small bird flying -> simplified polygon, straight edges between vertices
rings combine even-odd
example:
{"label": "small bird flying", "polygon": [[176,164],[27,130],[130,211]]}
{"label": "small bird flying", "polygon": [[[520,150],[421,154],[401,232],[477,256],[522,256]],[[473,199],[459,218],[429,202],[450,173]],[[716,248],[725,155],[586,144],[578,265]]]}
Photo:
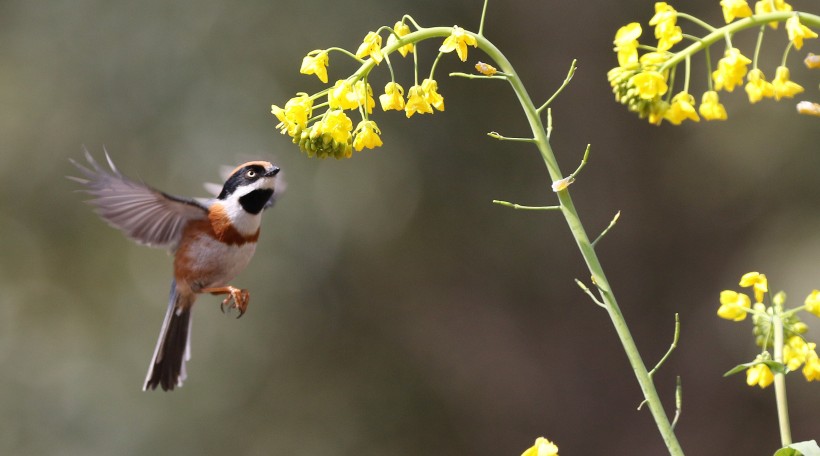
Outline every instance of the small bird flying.
{"label": "small bird flying", "polygon": [[84,177],[68,177],[84,186],[83,191],[93,196],[89,202],[103,220],[140,244],[170,249],[174,256],[172,280],[168,307],[142,390],[155,390],[159,385],[165,392],[181,386],[186,378],[186,363],[190,358],[190,339],[191,311],[198,294],[227,295],[221,304],[222,310],[236,308],[240,318],[247,309],[250,295],[247,290],[228,285],[248,264],[254,254],[260,230],[262,212],[273,204],[279,168],[268,161],[251,161],[238,166],[232,171],[215,198],[197,199],[174,196],[127,178],[118,171],[107,152],[105,156],[109,169],[105,169],[85,150],[86,165],[70,160]]}

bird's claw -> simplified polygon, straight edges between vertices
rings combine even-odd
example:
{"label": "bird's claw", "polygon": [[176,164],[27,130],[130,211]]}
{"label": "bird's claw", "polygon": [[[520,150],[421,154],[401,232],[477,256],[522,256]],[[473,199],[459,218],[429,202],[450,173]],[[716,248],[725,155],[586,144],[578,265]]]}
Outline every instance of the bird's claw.
{"label": "bird's claw", "polygon": [[249,291],[232,287],[228,287],[227,294],[229,295],[224,299],[220,305],[221,312],[226,313],[226,306],[228,311],[233,308],[237,309],[239,313],[238,314],[237,319],[244,315],[247,309],[249,301]]}

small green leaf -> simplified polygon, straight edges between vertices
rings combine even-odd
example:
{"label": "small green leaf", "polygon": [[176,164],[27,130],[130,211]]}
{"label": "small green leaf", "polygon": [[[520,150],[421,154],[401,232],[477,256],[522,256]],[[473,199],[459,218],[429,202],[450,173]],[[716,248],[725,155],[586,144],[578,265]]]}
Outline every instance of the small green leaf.
{"label": "small green leaf", "polygon": [[772,360],[757,360],[750,362],[741,364],[736,366],[724,374],[723,376],[726,377],[739,373],[747,369],[759,364],[764,364],[768,366],[772,372],[776,374],[780,373],[785,374],[789,372],[788,368],[785,364]]}
{"label": "small green leaf", "polygon": [[794,443],[777,451],[773,456],[820,456],[820,447],[814,439],[810,441],[806,441]]}
{"label": "small green leaf", "polygon": [[726,377],[742,372],[751,367],[759,363],[759,361],[752,361],[754,362],[744,363],[736,366],[724,374],[723,376]]}
{"label": "small green leaf", "polygon": [[783,363],[772,360],[766,360],[761,363],[768,366],[773,373],[778,374],[778,373],[785,374],[789,372],[788,367]]}

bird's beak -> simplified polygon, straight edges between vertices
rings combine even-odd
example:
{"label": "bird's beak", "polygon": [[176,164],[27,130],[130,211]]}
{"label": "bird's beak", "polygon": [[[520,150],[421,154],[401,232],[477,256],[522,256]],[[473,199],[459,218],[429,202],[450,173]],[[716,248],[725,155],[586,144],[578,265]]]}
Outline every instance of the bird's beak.
{"label": "bird's beak", "polygon": [[274,166],[270,169],[269,169],[265,175],[265,177],[273,177],[275,176],[279,173],[280,169],[279,167]]}

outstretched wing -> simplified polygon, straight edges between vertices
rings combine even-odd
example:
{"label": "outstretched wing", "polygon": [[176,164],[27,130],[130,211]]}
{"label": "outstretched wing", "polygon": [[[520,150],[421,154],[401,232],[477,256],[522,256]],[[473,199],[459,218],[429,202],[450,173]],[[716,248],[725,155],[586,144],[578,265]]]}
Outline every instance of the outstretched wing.
{"label": "outstretched wing", "polygon": [[85,192],[93,196],[88,202],[95,207],[97,213],[110,225],[121,230],[129,237],[142,244],[157,247],[176,247],[186,223],[191,220],[206,218],[208,211],[205,205],[195,200],[170,195],[124,177],[117,169],[106,152],[105,156],[111,171],[100,166],[86,149],[85,155],[90,167],[84,166],[71,159],[71,161],[85,177],[83,178],[69,176],[69,178],[85,186]]}

